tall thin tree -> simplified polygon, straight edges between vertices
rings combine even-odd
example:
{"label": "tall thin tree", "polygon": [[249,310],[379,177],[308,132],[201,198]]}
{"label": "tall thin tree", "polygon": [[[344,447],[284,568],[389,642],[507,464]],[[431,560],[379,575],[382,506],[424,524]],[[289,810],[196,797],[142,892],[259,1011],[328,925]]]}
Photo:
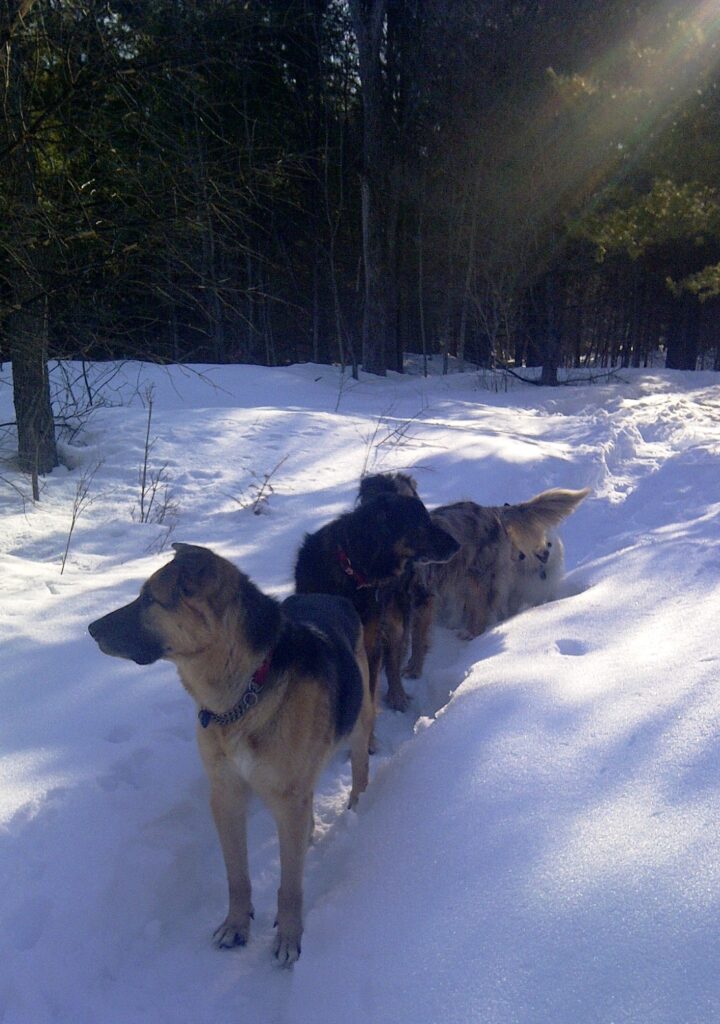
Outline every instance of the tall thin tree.
{"label": "tall thin tree", "polygon": [[13,390],[18,436],[18,457],[21,468],[33,476],[35,498],[38,494],[36,476],[51,471],[58,461],[47,368],[47,299],[43,270],[43,228],[36,179],[36,161],[27,102],[29,78],[37,64],[29,52],[27,24],[32,15],[33,0],[9,0],[0,10],[0,71],[2,154],[6,216],[18,229],[7,233],[17,241],[5,256],[13,271],[4,278],[8,302],[2,324],[13,366]]}

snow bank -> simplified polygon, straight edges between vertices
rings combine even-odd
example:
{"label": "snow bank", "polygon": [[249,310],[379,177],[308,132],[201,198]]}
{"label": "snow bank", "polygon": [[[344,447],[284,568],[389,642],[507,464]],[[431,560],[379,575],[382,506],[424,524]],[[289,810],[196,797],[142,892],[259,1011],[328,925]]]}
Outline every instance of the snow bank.
{"label": "snow bank", "polygon": [[[484,391],[476,374],[347,381],[333,367],[200,367],[182,370],[127,364],[90,368],[106,401],[63,449],[68,465],[47,478],[37,507],[0,482],[0,638],[3,654],[0,727],[1,1021],[5,1024],[157,1022],[281,1022],[549,1024],[709,1024],[720,1012],[716,930],[719,909],[717,624],[720,605],[720,439],[720,388],[714,373],[629,372],[613,384]],[[234,560],[264,588],[280,595],[290,592],[293,558],[303,533],[350,505],[362,470],[411,470],[429,505],[465,498],[489,504],[521,500],[549,486],[592,487],[594,492],[562,529],[569,571],[562,600],[523,613],[468,644],[438,628],[423,679],[414,684],[411,713],[382,713],[370,787],[356,815],[344,811],[350,768],[341,754],[325,772],[317,798],[318,835],[307,861],[304,954],[292,973],[275,969],[270,955],[279,859],[272,821],[259,804],[250,815],[250,849],[256,916],[251,944],[244,950],[216,953],[208,938],[225,911],[225,879],[194,739],[193,709],[168,664],[141,668],[102,657],[85,632],[87,621],[133,596],[142,580],[166,558],[169,539],[205,543]],[[146,422],[145,384],[154,383],[152,464],[164,467],[176,510],[172,523],[140,524],[135,512]],[[78,477],[92,468],[92,503],[78,521],[64,575],[59,574]],[[268,474],[272,474],[263,516],[248,507]],[[0,418],[12,418],[7,375],[0,382]],[[25,488],[7,462],[0,475]]]}

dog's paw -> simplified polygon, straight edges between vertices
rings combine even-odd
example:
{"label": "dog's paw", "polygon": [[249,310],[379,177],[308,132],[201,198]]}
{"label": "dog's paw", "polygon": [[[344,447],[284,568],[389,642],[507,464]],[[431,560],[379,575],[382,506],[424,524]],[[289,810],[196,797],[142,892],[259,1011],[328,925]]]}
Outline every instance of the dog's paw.
{"label": "dog's paw", "polygon": [[247,916],[244,923],[237,919],[232,919],[229,917],[213,932],[213,943],[217,949],[228,949],[240,946],[241,947],[246,945],[249,937],[250,927],[250,920],[253,915],[251,911]]}
{"label": "dog's paw", "polygon": [[393,710],[400,712],[404,712],[408,709],[410,702],[410,697],[401,686],[399,689],[392,692],[389,691],[387,695],[387,705]]}
{"label": "dog's paw", "polygon": [[300,935],[289,935],[278,933],[274,946],[274,955],[280,966],[285,967],[291,967],[299,958],[301,951]]}
{"label": "dog's paw", "polygon": [[479,633],[472,631],[468,629],[462,629],[457,632],[457,635],[460,640],[468,642],[476,639]]}
{"label": "dog's paw", "polygon": [[348,799],[347,808],[349,810],[353,810],[357,807],[361,791],[351,791]]}

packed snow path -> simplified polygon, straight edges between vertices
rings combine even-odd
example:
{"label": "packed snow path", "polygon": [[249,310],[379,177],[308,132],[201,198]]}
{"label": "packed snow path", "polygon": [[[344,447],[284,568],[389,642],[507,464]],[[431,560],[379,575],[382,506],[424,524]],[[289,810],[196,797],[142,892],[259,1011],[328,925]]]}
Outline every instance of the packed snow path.
{"label": "packed snow path", "polygon": [[[0,485],[0,637],[3,655],[0,728],[1,1020],[4,1024],[219,1024],[337,1024],[579,1024],[709,1024],[720,1018],[718,923],[720,910],[718,619],[720,611],[720,383],[715,373],[627,372],[608,384],[487,391],[475,374],[342,381],[336,368],[92,366],[102,403],[62,452],[66,464],[45,480],[40,504],[22,503],[11,484],[28,489],[9,463],[13,439],[7,436]],[[344,811],[350,767],[340,754],[324,774],[317,801],[318,830],[307,861],[304,954],[292,972],[275,969],[270,953],[279,858],[272,820],[259,804],[251,814],[250,849],[256,919],[248,948],[224,953],[213,950],[209,935],[225,914],[225,877],[195,743],[193,707],[167,663],[143,669],[103,657],[85,632],[88,621],[133,597],[143,579],[164,561],[172,539],[206,544],[237,563],[263,588],[280,596],[290,592],[294,554],[303,534],[350,506],[363,470],[412,471],[428,506],[468,497],[484,504],[520,501],[549,486],[593,487],[593,493],[563,527],[568,572],[563,599],[519,615],[469,644],[438,628],[423,679],[409,685],[414,703],[408,714],[381,713],[370,787],[356,814]],[[138,523],[138,481],[147,424],[145,384],[154,383],[151,466],[170,487],[165,523]],[[78,480],[91,473],[90,502],[80,513],[60,575]],[[7,370],[0,382],[0,421],[13,419]]]}

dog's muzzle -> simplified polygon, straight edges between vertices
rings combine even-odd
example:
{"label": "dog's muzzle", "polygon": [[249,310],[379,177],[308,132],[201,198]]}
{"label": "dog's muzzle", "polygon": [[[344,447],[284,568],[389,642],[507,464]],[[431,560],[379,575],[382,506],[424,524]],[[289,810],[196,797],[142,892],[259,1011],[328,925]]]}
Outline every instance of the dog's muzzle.
{"label": "dog's muzzle", "polygon": [[133,661],[140,665],[148,665],[165,656],[163,646],[143,629],[139,614],[139,598],[129,604],[89,624],[88,631],[104,654]]}

